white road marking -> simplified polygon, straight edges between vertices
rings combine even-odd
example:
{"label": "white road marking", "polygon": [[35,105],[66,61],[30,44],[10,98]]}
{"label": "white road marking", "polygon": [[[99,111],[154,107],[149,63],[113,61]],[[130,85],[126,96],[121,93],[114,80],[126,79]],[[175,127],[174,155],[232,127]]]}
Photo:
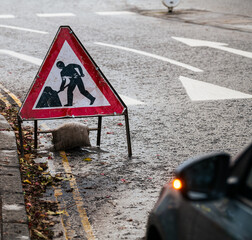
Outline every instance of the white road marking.
{"label": "white road marking", "polygon": [[126,105],[142,105],[146,103],[140,101],[126,96],[119,94],[119,95],[123,101]]}
{"label": "white road marking", "polygon": [[24,31],[43,34],[48,34],[48,32],[47,32],[36,30],[25,28],[13,26],[8,25],[4,25],[0,24],[1,29],[2,28],[6,28],[11,29]]}
{"label": "white road marking", "polygon": [[213,48],[224,51],[228,52],[245,57],[250,58],[252,58],[252,52],[249,52],[236,49],[232,48],[226,47],[228,44],[218,42],[214,42],[199,40],[187,38],[185,38],[171,37],[174,39],[188,45],[192,47],[208,47]]}
{"label": "white road marking", "polygon": [[38,58],[34,57],[19,53],[15,52],[10,50],[0,49],[0,54],[3,54],[18,58],[19,59],[35,64],[39,66],[42,64],[42,60]]}
{"label": "white road marking", "polygon": [[[23,54],[18,53],[13,51],[2,49],[0,49],[0,54],[3,54],[11,56],[28,62],[32,63],[36,65],[41,66],[42,62],[42,59],[37,58]],[[142,102],[132,98],[122,95],[120,95],[120,96],[127,106],[128,105],[137,105],[146,104]]]}
{"label": "white road marking", "polygon": [[72,17],[76,16],[75,14],[71,13],[37,13],[36,15],[39,17]]}
{"label": "white road marking", "polygon": [[98,42],[94,42],[94,44],[118,49],[135,53],[150,57],[163,61],[168,62],[171,64],[179,66],[195,72],[202,72],[204,71],[200,69],[177,61],[167,58],[154,54],[153,54],[146,52],[129,48],[120,46],[114,45]]}
{"label": "white road marking", "polygon": [[185,77],[181,76],[180,75],[179,79],[182,83],[188,95],[192,101],[196,101],[215,100],[236,99],[241,99],[252,98],[252,95],[244,93],[230,89],[212,84],[200,81]]}
{"label": "white road marking", "polygon": [[15,204],[7,205],[8,204],[4,205],[3,204],[3,209],[10,211],[19,211],[23,209],[25,207],[23,205],[19,205]]}
{"label": "white road marking", "polygon": [[108,11],[104,12],[95,12],[96,14],[101,15],[131,15],[135,14],[135,13],[128,11]]}
{"label": "white road marking", "polygon": [[1,16],[0,14],[0,19],[6,19],[11,18],[15,18],[15,16],[13,15],[6,15],[2,14]]}

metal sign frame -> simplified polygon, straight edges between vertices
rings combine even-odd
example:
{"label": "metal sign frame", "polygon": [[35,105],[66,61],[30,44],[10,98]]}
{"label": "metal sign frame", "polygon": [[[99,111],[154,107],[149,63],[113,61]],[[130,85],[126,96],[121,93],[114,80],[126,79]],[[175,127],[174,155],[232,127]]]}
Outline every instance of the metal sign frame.
{"label": "metal sign frame", "polygon": [[[128,110],[126,105],[112,86],[106,77],[98,66],[84,47],[78,38],[74,33],[70,27],[71,26],[60,26],[58,31],[45,57],[31,86],[21,107],[18,114],[18,123],[20,140],[21,150],[21,155],[24,155],[23,141],[22,126],[22,121],[34,121],[34,148],[38,148],[38,138],[37,140],[38,132],[38,120],[42,120],[72,118],[81,118],[94,117],[98,117],[97,138],[97,146],[100,147],[101,141],[101,135],[102,117],[111,116],[119,116],[124,115],[125,119],[126,133],[127,137],[128,153],[129,158],[132,156],[132,152],[130,134],[129,123]],[[94,70],[100,74],[99,79],[105,83],[109,89],[110,97],[112,96],[116,103],[122,105],[119,108],[119,112],[109,113],[105,114],[101,113],[97,114],[85,115],[86,114],[74,116],[70,114],[62,116],[48,117],[40,117],[22,118],[22,111],[25,103],[31,99],[30,96],[38,78],[39,78],[45,64],[48,59],[52,53],[51,51],[56,41],[59,34],[62,29],[67,29],[74,38],[77,44],[79,49],[81,49],[93,66]],[[46,111],[42,109],[37,111]],[[50,112],[50,109],[45,110]],[[41,90],[44,85],[41,86]],[[75,109],[74,107],[70,109]],[[51,109],[54,111],[56,109]]]}

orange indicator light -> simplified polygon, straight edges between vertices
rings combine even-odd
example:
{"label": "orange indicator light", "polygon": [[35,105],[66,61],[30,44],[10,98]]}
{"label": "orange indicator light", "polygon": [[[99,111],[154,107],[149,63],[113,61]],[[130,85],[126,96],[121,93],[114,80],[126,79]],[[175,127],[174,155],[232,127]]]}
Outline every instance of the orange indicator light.
{"label": "orange indicator light", "polygon": [[179,179],[175,179],[173,182],[173,188],[177,190],[181,189],[182,188],[182,184],[180,180]]}

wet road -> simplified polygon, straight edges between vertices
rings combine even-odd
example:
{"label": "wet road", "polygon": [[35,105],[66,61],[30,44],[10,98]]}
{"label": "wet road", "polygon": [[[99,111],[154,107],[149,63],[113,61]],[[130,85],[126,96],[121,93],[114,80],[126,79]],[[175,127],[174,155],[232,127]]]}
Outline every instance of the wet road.
{"label": "wet road", "polygon": [[[48,193],[48,198],[57,199],[61,208],[67,211],[57,226],[64,234],[60,239],[143,239],[148,213],[157,199],[161,186],[172,177],[173,170],[187,158],[197,154],[220,150],[226,151],[234,155],[251,140],[251,100],[252,96],[251,69],[251,31],[252,22],[247,11],[251,6],[247,1],[243,1],[239,8],[225,7],[224,1],[205,4],[199,8],[213,11],[217,7],[219,12],[237,15],[218,15],[218,22],[214,14],[208,14],[212,24],[201,16],[198,11],[184,12],[173,18],[166,17],[164,5],[151,1],[108,1],[72,1],[45,1],[41,4],[33,1],[18,2],[12,1],[4,2],[0,12],[1,44],[0,53],[2,102],[14,104],[16,100],[6,94],[7,90],[16,95],[17,99],[23,100],[60,25],[70,25],[76,34],[118,93],[124,97],[129,113],[133,155],[132,159],[128,160],[124,117],[106,117],[103,121],[101,145],[102,153],[93,149],[58,153],[51,150],[51,137],[46,135],[39,140],[41,160],[49,161],[52,174],[60,173],[65,179],[60,187]],[[60,125],[64,120],[56,121],[39,121],[39,127],[46,129]],[[178,6],[178,11],[194,8],[194,1],[187,1]],[[91,127],[97,126],[97,118],[78,119]],[[96,145],[96,133],[92,132],[90,136],[92,145]],[[246,17],[236,17],[241,14]],[[64,16],[55,15],[60,13]]]}

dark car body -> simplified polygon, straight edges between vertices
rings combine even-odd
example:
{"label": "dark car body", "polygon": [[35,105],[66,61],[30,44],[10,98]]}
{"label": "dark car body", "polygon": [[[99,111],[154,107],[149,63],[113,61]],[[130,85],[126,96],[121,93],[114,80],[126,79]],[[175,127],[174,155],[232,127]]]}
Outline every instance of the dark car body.
{"label": "dark car body", "polygon": [[229,154],[223,153],[217,153],[190,159],[177,169],[175,173],[176,177],[182,181],[182,188],[178,190],[174,189],[171,183],[167,183],[163,188],[160,194],[158,201],[149,216],[146,235],[146,240],[197,240],[212,240],[241,239],[252,240],[252,143],[239,156],[231,165]]}

